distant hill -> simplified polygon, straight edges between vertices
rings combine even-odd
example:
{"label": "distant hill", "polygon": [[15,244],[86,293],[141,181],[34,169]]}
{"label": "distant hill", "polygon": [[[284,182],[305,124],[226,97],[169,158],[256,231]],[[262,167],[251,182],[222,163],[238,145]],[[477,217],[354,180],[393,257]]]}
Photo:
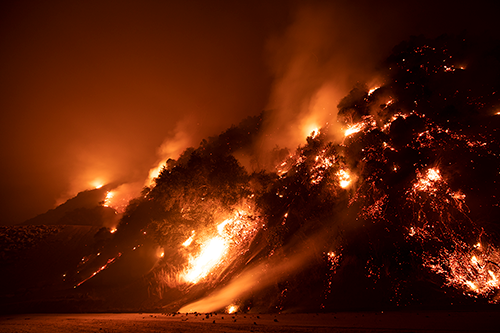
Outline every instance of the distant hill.
{"label": "distant hill", "polygon": [[103,206],[102,204],[105,199],[107,191],[111,190],[111,186],[109,185],[96,189],[83,191],[59,206],[35,217],[27,220],[20,224],[25,225],[85,225],[94,226],[113,225],[118,224],[119,216],[113,208]]}

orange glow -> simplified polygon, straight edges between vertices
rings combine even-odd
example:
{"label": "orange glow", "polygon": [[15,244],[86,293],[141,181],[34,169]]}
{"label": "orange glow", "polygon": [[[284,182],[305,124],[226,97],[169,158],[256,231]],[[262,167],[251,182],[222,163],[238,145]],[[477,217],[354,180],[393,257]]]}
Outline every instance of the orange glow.
{"label": "orange glow", "polygon": [[418,179],[417,183],[414,184],[414,188],[415,190],[424,191],[436,191],[435,184],[440,181],[441,181],[441,177],[439,169],[435,168],[430,168],[424,176],[420,174],[418,175]]}
{"label": "orange glow", "polygon": [[347,128],[344,133],[344,136],[347,137],[358,132],[362,130],[367,125],[363,122],[359,122],[359,123],[352,125]]}
{"label": "orange glow", "polygon": [[190,260],[190,264],[192,268],[184,275],[184,278],[187,282],[196,283],[201,279],[207,276],[210,272],[219,262],[222,257],[225,253],[227,249],[227,245],[225,241],[220,237],[214,237],[207,242],[202,248],[200,253],[197,257]]}
{"label": "orange glow", "polygon": [[476,285],[471,281],[466,281],[466,283],[470,288],[471,289],[475,291],[478,289]]}
{"label": "orange glow", "polygon": [[347,188],[351,183],[351,177],[348,172],[342,169],[343,170],[339,170],[336,175],[339,177],[339,182],[341,187],[343,188]]}
{"label": "orange glow", "polygon": [[94,187],[96,189],[102,188],[103,185],[104,187],[104,181],[103,183],[102,179],[96,179],[90,183],[92,187]]}
{"label": "orange glow", "polygon": [[235,305],[231,305],[227,307],[227,313],[230,314],[237,312],[238,308],[239,307]]}
{"label": "orange glow", "polygon": [[315,162],[313,166],[310,171],[311,173],[311,184],[319,184],[323,179],[325,175],[326,171],[334,165],[335,159],[333,156],[329,156],[326,154],[326,150],[322,150],[315,158]]}
{"label": "orange glow", "polygon": [[378,89],[381,87],[376,86],[378,87],[375,87],[369,90],[368,92],[368,96],[369,96]]}
{"label": "orange glow", "polygon": [[[216,226],[217,232],[206,240],[200,242],[202,243],[200,251],[194,256],[190,255],[188,266],[180,276],[181,280],[186,282],[195,284],[209,275],[217,267],[221,264],[225,263],[232,254],[231,249],[235,249],[241,244],[250,239],[255,235],[256,227],[254,220],[245,218],[246,214],[238,212],[234,218],[227,219]],[[182,244],[186,247],[194,240],[194,230],[192,235],[187,241]]]}
{"label": "orange glow", "polygon": [[304,125],[301,130],[305,138],[306,137],[312,137],[313,139],[317,137],[320,133],[320,128],[318,127],[316,122],[311,120],[309,120],[305,123],[308,125]]}
{"label": "orange glow", "polygon": [[111,200],[114,196],[114,192],[112,191],[108,191],[105,198],[104,203],[104,207],[110,207],[111,203]]}
{"label": "orange glow", "polygon": [[151,186],[154,184],[155,180],[159,175],[165,163],[166,162],[162,161],[154,168],[150,170],[149,174],[148,179],[145,184],[147,186]]}
{"label": "orange glow", "polygon": [[316,138],[320,133],[319,129],[317,128],[315,128],[315,130],[314,128],[312,132],[311,130],[311,136],[312,138]]}
{"label": "orange glow", "polygon": [[116,228],[112,228],[112,230],[111,228],[109,232],[113,234],[114,233],[118,230]]}
{"label": "orange glow", "polygon": [[195,231],[193,229],[192,234],[183,244],[182,242],[182,246],[187,247],[191,244],[194,238]]}

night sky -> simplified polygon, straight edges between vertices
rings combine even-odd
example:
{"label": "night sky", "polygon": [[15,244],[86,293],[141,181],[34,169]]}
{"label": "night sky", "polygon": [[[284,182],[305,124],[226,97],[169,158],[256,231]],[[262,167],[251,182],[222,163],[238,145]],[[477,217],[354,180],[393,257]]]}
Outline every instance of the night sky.
{"label": "night sky", "polygon": [[274,121],[270,129],[279,145],[295,145],[302,137],[289,135],[306,117],[317,114],[312,105],[327,104],[329,109],[316,116],[320,123],[336,112],[335,105],[356,82],[370,80],[376,65],[389,54],[393,46],[413,35],[423,34],[431,38],[442,34],[466,31],[489,38],[498,37],[498,6],[489,1],[475,1],[461,8],[457,2],[423,1],[410,5],[394,1],[390,2],[308,1],[57,1],[16,1],[2,3],[0,9],[0,108],[1,112],[0,225],[16,224],[45,211],[80,191],[92,188],[95,182],[145,182],[150,169],[169,157],[174,158],[186,147],[197,144],[205,137],[215,135],[249,115],[255,115],[266,109],[274,109]]}

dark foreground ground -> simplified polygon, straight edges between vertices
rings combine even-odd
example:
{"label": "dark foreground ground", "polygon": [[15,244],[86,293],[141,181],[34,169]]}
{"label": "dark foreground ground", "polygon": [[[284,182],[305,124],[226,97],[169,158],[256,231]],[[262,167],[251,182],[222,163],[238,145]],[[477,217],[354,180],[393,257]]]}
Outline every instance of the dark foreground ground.
{"label": "dark foreground ground", "polygon": [[0,316],[0,332],[39,332],[43,333],[72,332],[498,332],[499,326],[499,312],[358,312],[354,313],[306,314],[202,314],[179,314],[175,315],[155,313],[142,314],[138,313],[102,314],[31,314]]}

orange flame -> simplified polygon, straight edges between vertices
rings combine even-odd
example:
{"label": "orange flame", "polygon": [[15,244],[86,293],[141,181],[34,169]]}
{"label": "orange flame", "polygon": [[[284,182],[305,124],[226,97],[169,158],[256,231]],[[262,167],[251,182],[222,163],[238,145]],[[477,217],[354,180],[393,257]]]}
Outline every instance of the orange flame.
{"label": "orange flame", "polygon": [[339,182],[341,187],[343,188],[347,188],[351,183],[351,177],[348,172],[342,169],[338,171],[336,175],[339,177]]}

